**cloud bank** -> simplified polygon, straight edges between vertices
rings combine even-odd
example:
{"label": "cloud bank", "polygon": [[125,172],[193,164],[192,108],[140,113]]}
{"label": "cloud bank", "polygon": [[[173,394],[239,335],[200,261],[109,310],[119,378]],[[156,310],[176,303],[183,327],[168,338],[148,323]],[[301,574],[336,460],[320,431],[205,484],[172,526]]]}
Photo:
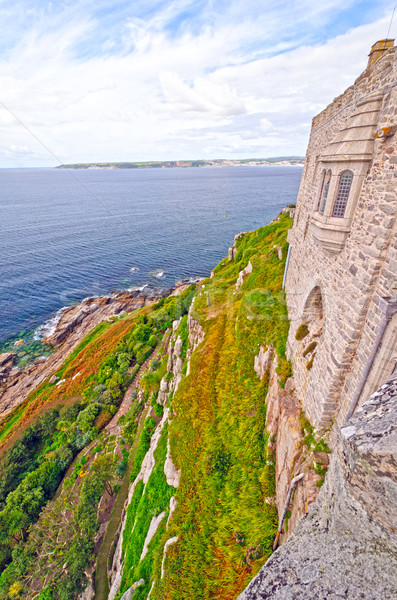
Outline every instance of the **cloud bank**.
{"label": "cloud bank", "polygon": [[166,3],[149,0],[133,3],[83,0],[59,4],[38,0],[24,0],[14,5],[0,0],[0,23],[3,34],[0,44],[0,167],[53,166],[61,162],[169,160],[196,158],[238,158],[304,154],[310,129],[311,118],[347,87],[365,68],[370,45],[387,34],[393,3],[326,0],[322,3],[305,0],[275,4],[267,1],[177,0]]}

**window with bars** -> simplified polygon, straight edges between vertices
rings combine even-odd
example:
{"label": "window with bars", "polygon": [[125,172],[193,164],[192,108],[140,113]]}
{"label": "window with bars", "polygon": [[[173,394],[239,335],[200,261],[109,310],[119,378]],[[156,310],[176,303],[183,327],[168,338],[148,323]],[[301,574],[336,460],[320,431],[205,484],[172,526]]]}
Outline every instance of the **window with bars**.
{"label": "window with bars", "polygon": [[344,216],[348,200],[350,190],[353,178],[353,173],[350,171],[345,171],[340,174],[337,196],[333,208],[332,216],[335,217],[343,218]]}

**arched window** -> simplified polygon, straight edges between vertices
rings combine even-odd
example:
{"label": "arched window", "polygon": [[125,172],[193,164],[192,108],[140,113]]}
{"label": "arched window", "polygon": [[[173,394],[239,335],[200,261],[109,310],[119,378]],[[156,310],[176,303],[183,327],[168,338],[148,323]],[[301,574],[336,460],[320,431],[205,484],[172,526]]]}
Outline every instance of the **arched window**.
{"label": "arched window", "polygon": [[331,179],[331,170],[329,170],[324,179],[324,186],[322,192],[322,196],[320,200],[319,212],[322,214],[324,213],[326,203]]}
{"label": "arched window", "polygon": [[348,200],[350,190],[353,178],[353,173],[350,171],[345,171],[340,174],[339,180],[339,184],[338,188],[337,195],[333,208],[332,216],[335,217],[343,218],[344,216]]}

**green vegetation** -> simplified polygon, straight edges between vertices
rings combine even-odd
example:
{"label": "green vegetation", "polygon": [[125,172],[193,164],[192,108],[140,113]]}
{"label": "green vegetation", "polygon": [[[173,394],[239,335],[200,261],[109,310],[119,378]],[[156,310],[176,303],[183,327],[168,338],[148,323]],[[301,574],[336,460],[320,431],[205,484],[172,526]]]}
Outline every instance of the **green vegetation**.
{"label": "green vegetation", "polygon": [[[181,296],[164,299],[154,306],[149,317],[146,310],[113,323],[103,323],[94,329],[67,358],[57,375],[65,379],[63,389],[45,382],[6,421],[1,432],[5,440],[14,432],[15,442],[3,456],[0,465],[0,598],[8,598],[8,593],[16,598],[29,597],[29,587],[37,584],[31,559],[42,552],[44,532],[48,530],[47,513],[53,515],[50,501],[76,455],[94,440],[116,412],[125,391],[141,364],[150,356],[159,339],[175,318],[179,318],[186,313],[195,288],[191,287]],[[110,437],[105,444],[103,439],[97,441],[91,453],[85,452],[74,465],[63,485],[61,495],[68,506],[58,542],[63,547],[65,530],[78,529],[79,546],[71,545],[70,552],[61,552],[55,541],[50,553],[71,565],[66,579],[61,577],[62,585],[53,583],[42,592],[44,598],[76,598],[85,580],[84,570],[92,558],[93,538],[98,525],[96,506],[104,491],[112,496],[119,486],[113,484],[127,472],[128,452],[123,448],[121,459],[112,460],[115,443]],[[125,442],[133,443],[138,419],[143,407],[134,396],[130,410],[124,418],[123,431]],[[146,452],[156,421],[150,418],[146,421],[137,454],[140,462]],[[164,369],[164,364],[153,364],[151,390],[157,391]],[[54,582],[58,574],[59,560],[55,564],[44,562],[53,573]],[[30,425],[23,427],[26,419],[36,414],[43,414]],[[59,402],[55,409],[45,410],[45,404]]]}
{"label": "green vegetation", "polygon": [[317,345],[317,342],[313,341],[307,346],[302,355],[304,357],[305,357],[315,349]]}
{"label": "green vegetation", "polygon": [[[145,487],[142,481],[137,482],[132,500],[128,508],[126,526],[123,538],[123,549],[125,560],[122,583],[116,598],[118,600],[127,589],[136,581],[143,578],[146,584],[140,587],[135,591],[134,598],[144,600],[147,596],[151,587],[150,580],[153,575],[158,578],[160,574],[163,545],[167,519],[169,512],[169,501],[175,490],[167,484],[164,469],[167,447],[168,429],[166,425],[163,430],[157,447],[154,456],[156,464]],[[163,512],[165,513],[158,529],[148,547],[148,551],[144,559],[140,560],[146,537],[153,517],[157,517]]]}
{"label": "green vegetation", "polygon": [[295,335],[296,340],[300,341],[306,337],[309,333],[309,329],[307,324],[301,324],[298,328]]}
{"label": "green vegetation", "polygon": [[[192,356],[190,376],[181,381],[177,393],[168,401],[174,414],[170,427],[170,440],[173,460],[182,473],[180,485],[176,490],[167,486],[163,471],[166,449],[165,428],[156,451],[156,465],[146,487],[138,481],[128,510],[123,546],[125,564],[123,579],[117,599],[135,582],[143,577],[145,584],[135,590],[134,598],[145,598],[154,583],[151,595],[152,600],[190,598],[197,600],[207,598],[224,599],[235,598],[256,573],[269,555],[277,526],[277,514],[273,503],[266,501],[275,494],[274,457],[268,448],[268,437],[265,432],[267,377],[260,382],[252,367],[260,345],[272,345],[276,350],[282,382],[290,375],[290,366],[285,356],[285,345],[289,327],[284,297],[281,286],[285,260],[280,261],[272,250],[275,243],[282,247],[286,256],[286,233],[292,222],[287,214],[274,223],[244,236],[238,240],[236,261],[230,263],[225,260],[216,268],[213,279],[203,281],[203,288],[196,299],[193,315],[205,329],[205,340]],[[151,520],[164,511],[165,515],[149,546],[147,555],[140,561],[143,546]],[[234,294],[237,275],[247,264],[249,259],[253,265],[253,272],[247,276],[238,293]],[[177,333],[183,340],[182,357],[187,352],[187,320],[182,318]],[[167,549],[164,577],[160,576],[165,541],[178,536],[178,541]],[[171,494],[176,497],[178,505],[166,528]],[[143,435],[140,445],[148,449],[148,441]],[[139,471],[140,458],[134,468],[132,479]]]}
{"label": "green vegetation", "polygon": [[303,432],[304,433],[303,444],[309,451],[319,451],[323,452],[330,453],[331,451],[325,440],[325,436],[319,436],[316,432],[314,426],[310,422],[302,411],[300,418],[300,421]]}
{"label": "green vegetation", "polygon": [[[281,288],[287,250],[286,234],[293,221],[284,213],[274,223],[238,238],[236,260],[220,262],[211,278],[189,288],[181,295],[167,298],[115,322],[101,324],[86,337],[56,373],[64,382],[59,386],[44,382],[7,421],[2,431],[4,442],[18,436],[0,463],[0,515],[2,572],[0,576],[0,599],[64,600],[78,597],[86,583],[86,574],[94,555],[94,537],[98,529],[98,503],[111,507],[119,487],[136,479],[156,427],[165,410],[156,400],[161,380],[166,374],[166,356],[157,355],[142,378],[141,392],[131,395],[131,409],[119,420],[122,427],[121,442],[104,428],[118,409],[124,393],[138,369],[148,359],[174,321],[180,319],[177,334],[182,340],[182,372],[186,372],[188,343],[187,313],[193,297],[197,294],[192,315],[206,331],[204,341],[192,356],[189,376],[182,378],[177,392],[167,400],[172,418],[171,425],[164,424],[154,455],[156,463],[146,485],[137,481],[128,510],[123,545],[125,566],[118,598],[136,581],[143,578],[145,582],[133,596],[143,600],[152,588],[151,599],[179,600],[183,598],[225,600],[236,597],[258,571],[269,555],[277,526],[277,513],[272,499],[275,492],[275,464],[265,429],[268,375],[259,381],[252,365],[261,345],[274,347],[278,363],[277,371],[282,386],[292,370],[285,354],[289,324],[284,294]],[[178,490],[168,485],[163,471],[169,440],[173,461],[182,474]],[[160,525],[140,560],[151,521],[164,513]],[[236,293],[235,286],[238,275],[251,260],[253,270]],[[164,543],[174,536],[179,540],[167,549],[165,574],[161,579]],[[322,446],[309,428],[305,435],[306,444]],[[144,405],[155,414],[138,423]],[[171,496],[177,499],[177,508],[168,522]],[[282,248],[282,261],[273,249],[276,244]]]}

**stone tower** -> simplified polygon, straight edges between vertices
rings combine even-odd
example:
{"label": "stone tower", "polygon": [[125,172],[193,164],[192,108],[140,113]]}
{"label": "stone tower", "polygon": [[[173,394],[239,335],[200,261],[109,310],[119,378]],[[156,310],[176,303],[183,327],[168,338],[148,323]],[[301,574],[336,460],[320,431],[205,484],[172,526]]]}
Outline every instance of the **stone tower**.
{"label": "stone tower", "polygon": [[391,375],[397,359],[397,253],[396,226],[397,198],[397,52],[392,40],[381,40],[372,47],[367,68],[354,83],[313,120],[311,133],[298,198],[294,225],[289,234],[290,252],[286,273],[285,286],[291,325],[288,342],[288,354],[293,363],[297,394],[310,420],[318,427],[329,427],[335,419],[340,426],[348,414]]}

